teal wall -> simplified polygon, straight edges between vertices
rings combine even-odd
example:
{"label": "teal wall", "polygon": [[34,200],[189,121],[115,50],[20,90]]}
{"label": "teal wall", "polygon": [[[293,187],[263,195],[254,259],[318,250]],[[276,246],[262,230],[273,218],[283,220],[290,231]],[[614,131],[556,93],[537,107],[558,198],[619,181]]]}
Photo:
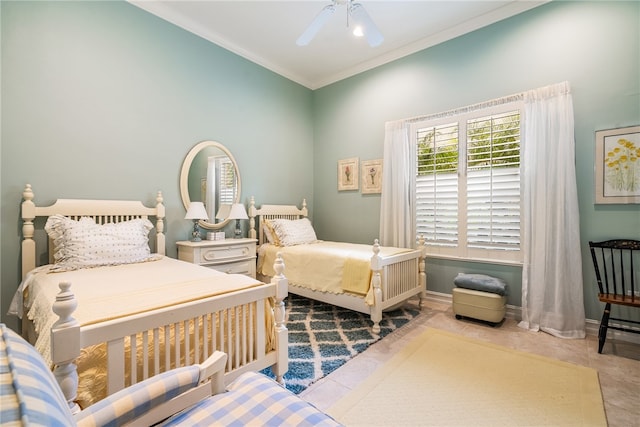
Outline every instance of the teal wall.
{"label": "teal wall", "polygon": [[[575,118],[576,158],[582,246],[574,249],[583,254],[584,292],[587,317],[598,320],[601,314],[587,246],[589,241],[617,237],[640,238],[640,205],[594,205],[594,131],[640,124],[640,2],[561,2],[555,1],[522,14],[318,90],[314,94],[315,122],[314,145],[314,224],[321,238],[370,243],[379,233],[380,195],[364,195],[359,192],[337,192],[336,161],[342,158],[358,157],[362,160],[381,158],[383,152],[384,122],[440,112],[568,80],[572,88]],[[508,304],[521,306],[521,268],[446,260],[428,259],[427,266],[428,289],[450,295],[455,275],[460,271],[484,273],[501,277],[512,286]]]}
{"label": "teal wall", "polygon": [[274,203],[292,202],[306,197],[313,210],[313,140],[312,91],[284,78],[125,2],[23,2],[1,1],[2,70],[1,192],[1,320],[14,327],[14,319],[5,315],[12,296],[20,281],[20,203],[25,183],[32,184],[38,205],[50,204],[57,198],[122,198],[155,203],[155,192],[162,189],[167,210],[166,234],[168,255],[176,256],[175,241],[188,238],[192,222],[183,220],[185,213],[179,194],[179,173],[184,158],[193,145],[203,140],[216,140],[232,151],[241,172],[243,203],[252,195]]}
{"label": "teal wall", "polygon": [[[640,2],[555,2],[313,92],[124,2],[0,2],[2,49],[2,123],[0,146],[0,235],[2,320],[14,327],[15,321],[4,314],[19,282],[20,200],[25,183],[32,183],[38,204],[52,203],[57,197],[141,199],[153,204],[156,190],[163,190],[167,212],[168,255],[176,256],[175,241],[185,239],[191,229],[179,197],[178,178],[183,158],[192,146],[203,139],[217,140],[230,149],[240,166],[244,203],[255,194],[259,203],[296,203],[306,196],[319,238],[369,243],[378,235],[380,196],[337,191],[337,160],[352,157],[362,160],[382,158],[385,121],[438,112],[566,80],[571,83],[575,110],[576,151],[582,244],[585,298],[588,319],[600,317],[586,245],[588,241],[620,236],[640,238],[640,205],[594,206],[593,201],[594,131],[640,123]],[[504,278],[511,284],[510,304],[520,305],[520,268],[428,259],[428,288],[449,294],[457,271],[483,272]]]}

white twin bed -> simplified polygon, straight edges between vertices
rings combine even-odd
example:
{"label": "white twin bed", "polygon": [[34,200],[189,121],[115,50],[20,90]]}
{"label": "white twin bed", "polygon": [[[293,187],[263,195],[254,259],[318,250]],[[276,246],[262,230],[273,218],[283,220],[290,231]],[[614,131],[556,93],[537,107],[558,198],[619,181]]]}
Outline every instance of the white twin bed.
{"label": "white twin bed", "polygon": [[426,291],[425,256],[425,244],[422,238],[418,239],[417,249],[380,247],[377,240],[372,245],[319,241],[307,217],[308,211],[304,199],[301,208],[293,205],[264,205],[256,207],[255,198],[251,196],[249,210],[249,237],[258,239],[258,279],[269,280],[275,273],[272,266],[277,257],[281,256],[286,266],[289,292],[370,315],[373,323],[373,333],[379,333],[382,312],[399,306],[414,296],[418,296],[420,305]]}
{"label": "white twin bed", "polygon": [[[28,184],[23,192],[22,215],[23,222],[22,261],[23,281],[14,301],[14,311],[23,318],[23,334],[51,364],[70,407],[87,406],[127,386],[172,368],[202,362],[217,349],[228,354],[225,378],[227,383],[246,371],[258,371],[269,366],[280,381],[288,368],[288,342],[283,300],[288,292],[281,259],[275,261],[276,274],[269,283],[263,283],[247,276],[221,273],[211,269],[165,257],[164,214],[162,195],[158,193],[156,207],[146,207],[141,202],[104,200],[58,200],[50,206],[35,206],[33,191]],[[48,259],[38,268],[37,261],[47,251],[36,247],[43,233],[35,228],[41,216],[47,218]],[[150,253],[148,234],[153,225],[148,218],[155,218],[155,253]]]}

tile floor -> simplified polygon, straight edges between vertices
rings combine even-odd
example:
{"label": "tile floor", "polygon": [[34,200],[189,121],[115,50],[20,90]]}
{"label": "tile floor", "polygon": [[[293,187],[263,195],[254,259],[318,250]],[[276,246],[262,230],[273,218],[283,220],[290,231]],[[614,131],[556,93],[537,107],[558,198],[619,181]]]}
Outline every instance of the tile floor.
{"label": "tile floor", "polygon": [[428,300],[423,305],[422,313],[412,322],[375,344],[340,368],[303,391],[300,396],[324,411],[368,376],[368,374],[388,360],[400,349],[428,327],[442,329],[505,346],[593,368],[598,371],[609,427],[640,427],[640,344],[636,344],[608,339],[602,354],[597,353],[597,337],[589,335],[585,340],[566,340],[557,338],[542,332],[537,333],[524,330],[518,327],[515,319],[506,319],[502,325],[496,328],[477,322],[455,319],[450,304]]}

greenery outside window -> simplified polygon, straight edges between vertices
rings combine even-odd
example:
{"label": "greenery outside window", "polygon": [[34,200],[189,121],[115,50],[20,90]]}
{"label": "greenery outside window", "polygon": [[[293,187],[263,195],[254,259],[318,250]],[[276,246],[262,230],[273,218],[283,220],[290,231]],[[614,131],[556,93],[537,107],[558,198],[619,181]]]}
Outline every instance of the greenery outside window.
{"label": "greenery outside window", "polygon": [[521,125],[521,103],[509,103],[502,105],[414,123],[411,128],[411,138],[415,138],[417,168],[416,185],[416,231],[425,237],[429,255],[483,261],[517,263],[523,261],[520,247],[521,225],[521,187],[520,183]]}

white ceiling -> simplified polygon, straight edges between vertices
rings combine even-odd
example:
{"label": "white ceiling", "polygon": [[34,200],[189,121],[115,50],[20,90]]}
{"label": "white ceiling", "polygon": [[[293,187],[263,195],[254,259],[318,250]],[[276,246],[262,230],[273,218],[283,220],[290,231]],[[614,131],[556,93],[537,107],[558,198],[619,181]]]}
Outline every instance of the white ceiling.
{"label": "white ceiling", "polygon": [[538,6],[550,0],[495,0],[443,0],[403,1],[359,0],[386,39],[380,46],[371,49],[364,38],[356,38],[348,31],[346,6],[341,5],[308,46],[297,46],[296,40],[330,0],[253,1],[189,0],[128,0],[134,5],[204,38],[272,71],[311,89],[316,89],[504,19]]}

